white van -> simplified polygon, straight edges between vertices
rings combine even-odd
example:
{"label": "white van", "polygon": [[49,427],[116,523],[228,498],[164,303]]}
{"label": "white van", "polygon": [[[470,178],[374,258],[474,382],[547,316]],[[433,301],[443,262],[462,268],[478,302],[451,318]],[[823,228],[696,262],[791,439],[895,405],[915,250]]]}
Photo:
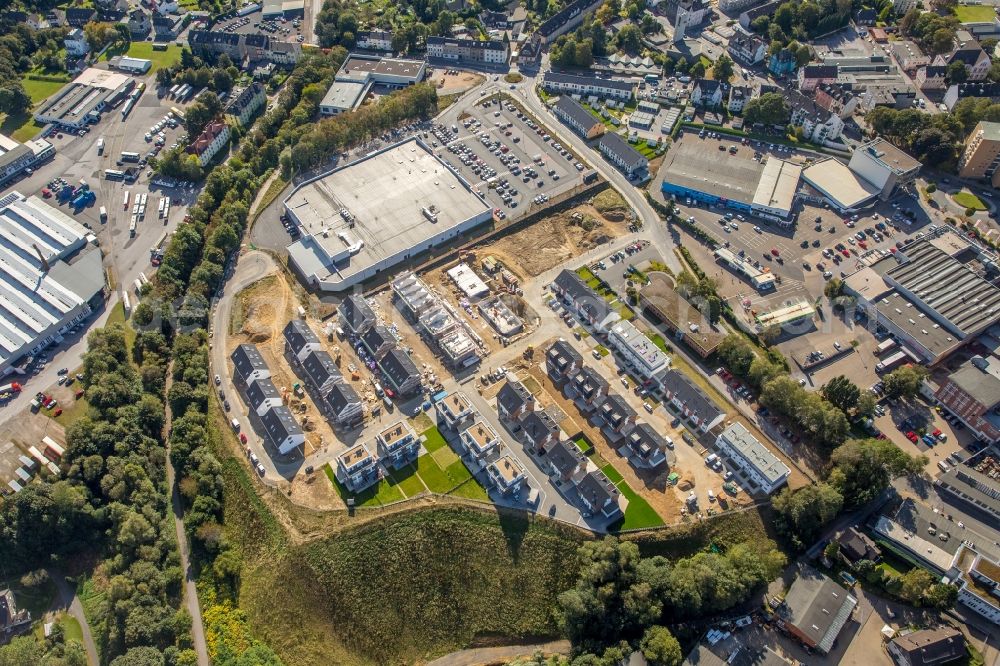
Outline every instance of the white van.
{"label": "white van", "polygon": [[705,460],[706,465],[711,466],[719,459],[718,455],[713,453],[706,457]]}
{"label": "white van", "polygon": [[235,418],[234,417],[231,421],[231,425],[232,429],[236,432],[239,432],[240,428],[241,428],[239,420]]}

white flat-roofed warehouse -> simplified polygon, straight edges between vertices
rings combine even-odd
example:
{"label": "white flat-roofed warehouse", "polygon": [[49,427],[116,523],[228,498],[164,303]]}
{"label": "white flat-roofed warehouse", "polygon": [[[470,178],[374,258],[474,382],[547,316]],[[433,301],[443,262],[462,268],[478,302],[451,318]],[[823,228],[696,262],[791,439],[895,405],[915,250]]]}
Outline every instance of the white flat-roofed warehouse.
{"label": "white flat-roofed warehouse", "polygon": [[802,171],[802,178],[810,185],[826,197],[835,208],[841,212],[856,210],[878,196],[880,190],[857,175],[845,165],[836,159],[830,158],[813,164]]}
{"label": "white flat-roofed warehouse", "polygon": [[34,114],[34,119],[41,123],[52,123],[77,129],[86,125],[92,120],[97,120],[100,113],[124,98],[135,87],[135,81],[125,74],[92,68],[87,68],[76,79],[47,100]]}
{"label": "white flat-roofed warehouse", "polygon": [[308,181],[297,187],[284,201],[285,212],[300,228],[302,237],[288,247],[290,262],[309,284],[325,291],[342,291],[489,220],[492,212],[487,202],[473,191],[467,181],[449,168],[418,139],[409,139]]}
{"label": "white flat-roofed warehouse", "polygon": [[789,162],[769,156],[765,164],[752,201],[752,207],[755,212],[765,217],[781,221],[787,219],[791,214],[802,168]]}
{"label": "white flat-roofed warehouse", "polygon": [[0,198],[0,376],[7,375],[22,357],[37,353],[60,338],[67,330],[90,315],[92,300],[103,291],[104,277],[100,251],[89,245],[94,237],[73,219],[34,196],[27,197],[15,191]]}

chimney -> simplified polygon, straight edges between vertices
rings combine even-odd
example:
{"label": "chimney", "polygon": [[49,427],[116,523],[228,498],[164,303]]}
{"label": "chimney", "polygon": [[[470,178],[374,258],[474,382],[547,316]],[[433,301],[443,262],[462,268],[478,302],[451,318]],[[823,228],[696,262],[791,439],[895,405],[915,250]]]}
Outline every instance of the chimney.
{"label": "chimney", "polygon": [[42,271],[47,273],[49,271],[50,267],[48,262],[41,251],[38,247],[34,242],[31,247],[36,251],[41,265]]}

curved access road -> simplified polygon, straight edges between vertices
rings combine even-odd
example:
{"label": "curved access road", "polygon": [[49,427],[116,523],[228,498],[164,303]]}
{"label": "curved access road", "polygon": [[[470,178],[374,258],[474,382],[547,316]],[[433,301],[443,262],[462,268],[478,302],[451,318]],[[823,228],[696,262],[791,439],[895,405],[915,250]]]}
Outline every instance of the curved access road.
{"label": "curved access road", "polygon": [[89,666],[101,666],[95,642],[80,600],[76,594],[75,588],[71,586],[60,570],[48,569],[47,572],[57,589],[59,607],[66,610],[79,624],[81,628],[83,646],[84,646]]}

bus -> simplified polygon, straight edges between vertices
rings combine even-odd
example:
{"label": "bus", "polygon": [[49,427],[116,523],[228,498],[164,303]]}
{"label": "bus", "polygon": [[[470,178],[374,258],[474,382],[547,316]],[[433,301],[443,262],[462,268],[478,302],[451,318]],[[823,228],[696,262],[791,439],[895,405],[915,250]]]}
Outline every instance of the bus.
{"label": "bus", "polygon": [[158,218],[162,218],[165,205],[165,197],[161,197],[161,198],[158,203]]}
{"label": "bus", "polygon": [[129,229],[130,237],[134,237],[136,235],[137,219],[137,215],[133,214],[131,220]]}
{"label": "bus", "polygon": [[125,192],[124,199],[124,210],[128,210],[130,199],[130,191],[126,190]]}
{"label": "bus", "polygon": [[133,152],[122,152],[120,157],[121,161],[126,162],[132,162],[136,163],[140,161],[140,157],[139,153]]}
{"label": "bus", "polygon": [[128,294],[126,291],[123,295],[123,307],[126,317],[129,315],[131,308]]}
{"label": "bus", "polygon": [[97,146],[97,155],[103,155],[104,148],[105,144],[105,140],[103,136],[98,139],[96,146]]}
{"label": "bus", "polygon": [[171,107],[171,111],[174,115],[179,121],[184,121],[185,117],[184,113],[176,107]]}
{"label": "bus", "polygon": [[105,169],[105,176],[107,180],[123,180],[125,175],[124,171],[113,169]]}
{"label": "bus", "polygon": [[179,89],[181,84],[174,84],[170,89],[168,93],[168,97],[174,97]]}
{"label": "bus", "polygon": [[102,223],[107,221],[108,215],[106,208],[102,205],[99,210],[100,214],[100,219]]}

